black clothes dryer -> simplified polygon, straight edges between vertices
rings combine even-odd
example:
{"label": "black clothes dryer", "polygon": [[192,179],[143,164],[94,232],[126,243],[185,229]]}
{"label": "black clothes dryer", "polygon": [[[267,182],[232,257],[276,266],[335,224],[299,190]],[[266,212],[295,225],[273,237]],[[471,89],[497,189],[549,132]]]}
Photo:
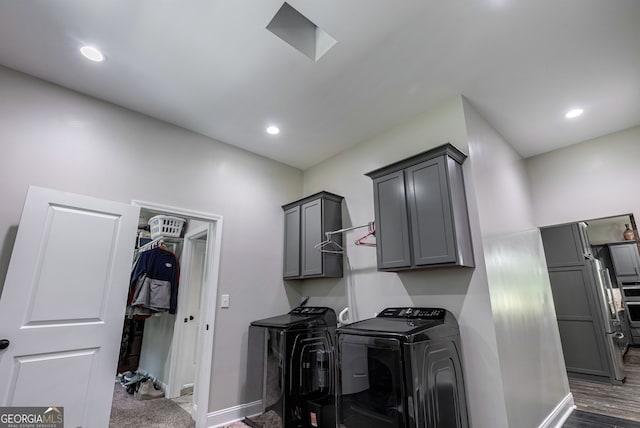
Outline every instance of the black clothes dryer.
{"label": "black clothes dryer", "polygon": [[468,428],[468,421],[465,392],[461,362],[461,349],[459,329],[456,319],[448,310],[436,308],[386,308],[375,318],[360,321],[337,329],[338,355],[338,388],[337,392],[338,424],[339,428]]}
{"label": "black clothes dryer", "polygon": [[289,428],[304,428],[308,427],[335,428],[335,333],[337,321],[335,312],[331,308],[302,306],[294,309],[287,314],[257,321],[251,322],[249,336],[257,339],[253,346],[253,350],[258,349],[263,358],[255,358],[261,368],[251,370],[263,379],[262,399],[265,414],[245,421],[251,424]]}

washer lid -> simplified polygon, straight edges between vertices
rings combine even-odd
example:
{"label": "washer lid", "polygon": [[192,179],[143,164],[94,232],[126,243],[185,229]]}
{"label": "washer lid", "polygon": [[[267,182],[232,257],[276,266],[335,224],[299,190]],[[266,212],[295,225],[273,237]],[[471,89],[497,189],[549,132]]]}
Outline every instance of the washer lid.
{"label": "washer lid", "polygon": [[275,328],[289,328],[298,327],[302,328],[319,326],[336,327],[336,315],[332,308],[318,307],[298,307],[286,314],[277,316],[251,322],[252,326]]}
{"label": "washer lid", "polygon": [[459,334],[458,325],[453,314],[443,309],[419,308],[413,308],[409,311],[405,308],[388,308],[380,313],[377,317],[357,322],[341,327],[336,331],[340,334],[346,334],[385,337],[394,337],[409,342],[433,339],[441,337],[448,337]]}

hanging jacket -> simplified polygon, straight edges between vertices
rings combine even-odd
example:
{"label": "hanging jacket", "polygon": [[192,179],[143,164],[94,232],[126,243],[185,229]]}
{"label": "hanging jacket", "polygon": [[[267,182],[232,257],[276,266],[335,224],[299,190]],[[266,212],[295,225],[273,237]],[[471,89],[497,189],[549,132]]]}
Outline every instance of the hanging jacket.
{"label": "hanging jacket", "polygon": [[148,314],[155,312],[167,311],[172,314],[176,314],[179,277],[179,266],[175,254],[161,247],[157,247],[152,249],[142,252],[133,269],[130,282],[129,295],[129,305],[143,310],[137,313]]}

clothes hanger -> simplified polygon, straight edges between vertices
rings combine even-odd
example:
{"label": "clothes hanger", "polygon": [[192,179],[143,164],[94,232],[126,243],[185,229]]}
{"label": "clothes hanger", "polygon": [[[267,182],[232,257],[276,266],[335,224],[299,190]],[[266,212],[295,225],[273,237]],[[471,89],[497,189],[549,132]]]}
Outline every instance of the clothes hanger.
{"label": "clothes hanger", "polygon": [[[341,230],[339,231],[325,232],[326,239],[318,244],[314,245],[314,248],[324,253],[337,254],[344,254],[344,249],[339,243],[332,240],[331,235],[343,232]],[[329,245],[333,245],[335,249],[327,249],[326,247],[331,246]]]}
{"label": "clothes hanger", "polygon": [[374,247],[376,246],[376,242],[370,242],[364,241],[368,238],[372,236],[375,237],[375,222],[373,221],[368,223],[369,230],[366,234],[359,238],[355,241],[355,245],[362,246],[370,246]]}

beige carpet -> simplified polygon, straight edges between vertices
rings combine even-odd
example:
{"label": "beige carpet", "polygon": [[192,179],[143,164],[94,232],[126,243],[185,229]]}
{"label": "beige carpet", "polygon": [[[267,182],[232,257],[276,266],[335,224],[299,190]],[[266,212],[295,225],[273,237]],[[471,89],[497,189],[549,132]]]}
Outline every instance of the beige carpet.
{"label": "beige carpet", "polygon": [[114,397],[112,405],[109,428],[190,428],[195,427],[195,423],[189,414],[178,405],[170,400],[163,398],[142,401],[134,399],[132,395],[127,394],[126,390],[118,383],[115,383],[114,390]]}
{"label": "beige carpet", "polygon": [[282,428],[283,424],[282,419],[275,411],[272,410],[260,415],[245,419],[244,422],[251,427],[258,428]]}

